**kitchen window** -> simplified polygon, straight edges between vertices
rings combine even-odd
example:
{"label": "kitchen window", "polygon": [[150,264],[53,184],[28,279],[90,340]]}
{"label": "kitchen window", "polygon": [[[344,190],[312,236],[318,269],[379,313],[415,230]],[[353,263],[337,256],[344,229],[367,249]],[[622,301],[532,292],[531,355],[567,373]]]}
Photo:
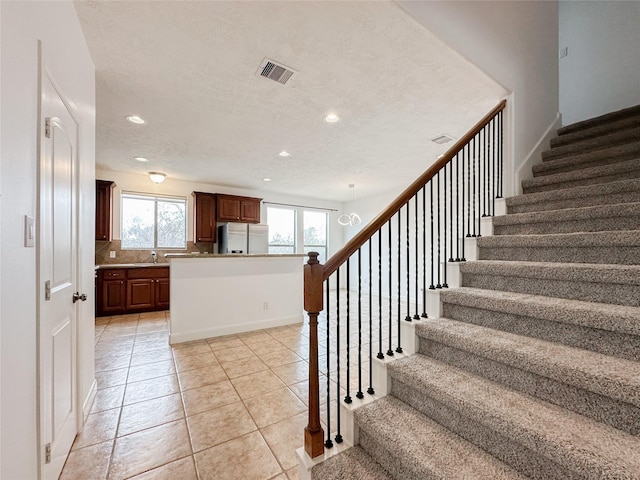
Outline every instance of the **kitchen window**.
{"label": "kitchen window", "polygon": [[291,206],[274,207],[270,206],[267,209],[267,222],[269,226],[269,253],[307,253],[313,251],[319,252],[319,260],[322,264],[327,261],[328,241],[328,213],[324,210],[307,210],[302,207],[298,209]]}
{"label": "kitchen window", "polygon": [[290,253],[292,254],[296,252],[296,210],[288,208],[281,208],[267,207],[267,222],[269,226],[269,244],[268,253]]}
{"label": "kitchen window", "polygon": [[122,202],[121,215],[121,240],[123,249],[186,249],[186,210],[187,202],[185,198],[163,197],[129,193],[123,193],[121,198]]}
{"label": "kitchen window", "polygon": [[319,253],[318,259],[320,263],[324,264],[327,259],[327,213],[323,211],[303,211],[304,237],[304,254],[314,251]]}

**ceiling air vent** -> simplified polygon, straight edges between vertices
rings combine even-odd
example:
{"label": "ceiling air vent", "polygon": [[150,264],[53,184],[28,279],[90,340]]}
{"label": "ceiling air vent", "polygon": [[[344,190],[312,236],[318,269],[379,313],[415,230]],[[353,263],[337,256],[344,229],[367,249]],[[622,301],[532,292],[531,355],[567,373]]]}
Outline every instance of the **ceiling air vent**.
{"label": "ceiling air vent", "polygon": [[437,144],[444,144],[454,140],[451,136],[444,134],[442,134],[435,137],[429,140]]}
{"label": "ceiling air vent", "polygon": [[285,84],[291,77],[295,72],[291,69],[270,59],[265,58],[261,63],[257,73],[258,74],[263,77],[265,77],[280,83]]}

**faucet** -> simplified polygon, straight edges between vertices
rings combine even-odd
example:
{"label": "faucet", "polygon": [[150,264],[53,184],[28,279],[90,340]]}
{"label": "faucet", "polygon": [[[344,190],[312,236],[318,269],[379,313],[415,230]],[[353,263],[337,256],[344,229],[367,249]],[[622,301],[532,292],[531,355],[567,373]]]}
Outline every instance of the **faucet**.
{"label": "faucet", "polygon": [[156,251],[151,251],[151,255],[153,259],[153,263],[156,264],[157,262],[157,255]]}

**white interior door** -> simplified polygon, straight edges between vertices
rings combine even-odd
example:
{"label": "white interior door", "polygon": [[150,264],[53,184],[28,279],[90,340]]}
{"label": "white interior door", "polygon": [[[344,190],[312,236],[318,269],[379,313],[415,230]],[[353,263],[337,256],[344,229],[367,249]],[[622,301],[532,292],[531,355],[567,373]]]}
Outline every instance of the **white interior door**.
{"label": "white interior door", "polygon": [[69,110],[44,70],[41,76],[41,108],[39,214],[39,328],[40,442],[42,450],[40,459],[41,479],[57,479],[63,466],[77,431],[76,356],[76,311],[73,295],[76,290],[77,262],[77,225],[76,220],[77,196],[77,125]]}

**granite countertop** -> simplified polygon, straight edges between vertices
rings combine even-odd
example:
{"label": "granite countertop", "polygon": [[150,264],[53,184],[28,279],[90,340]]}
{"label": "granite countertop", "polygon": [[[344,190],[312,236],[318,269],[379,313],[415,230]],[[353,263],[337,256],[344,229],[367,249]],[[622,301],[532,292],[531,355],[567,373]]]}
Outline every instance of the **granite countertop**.
{"label": "granite countertop", "polygon": [[140,263],[118,264],[106,264],[96,265],[96,269],[108,269],[123,268],[156,267],[170,267],[170,263],[165,262],[163,263]]}
{"label": "granite countertop", "polygon": [[237,254],[201,254],[179,253],[170,253],[163,256],[168,259],[175,258],[187,258],[198,259],[221,258],[248,257],[258,258],[271,257],[306,257],[306,254]]}

